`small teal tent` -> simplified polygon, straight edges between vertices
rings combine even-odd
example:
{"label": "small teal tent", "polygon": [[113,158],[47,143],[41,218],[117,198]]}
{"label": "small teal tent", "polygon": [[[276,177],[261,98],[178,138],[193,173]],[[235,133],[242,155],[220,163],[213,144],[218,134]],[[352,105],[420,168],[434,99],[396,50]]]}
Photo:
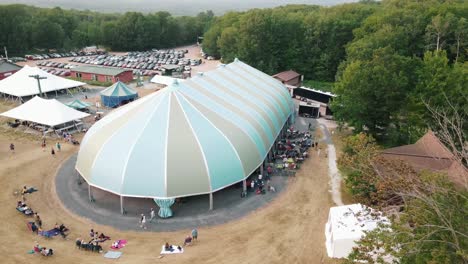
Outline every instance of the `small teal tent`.
{"label": "small teal tent", "polygon": [[73,101],[65,104],[66,105],[72,108],[79,110],[79,109],[83,109],[87,108],[92,105],[91,104],[86,102],[81,101],[77,99]]}
{"label": "small teal tent", "polygon": [[138,98],[138,93],[134,90],[130,88],[123,83],[119,81],[104,90],[100,93],[102,102],[104,106],[111,107],[116,107],[123,104],[130,102]]}

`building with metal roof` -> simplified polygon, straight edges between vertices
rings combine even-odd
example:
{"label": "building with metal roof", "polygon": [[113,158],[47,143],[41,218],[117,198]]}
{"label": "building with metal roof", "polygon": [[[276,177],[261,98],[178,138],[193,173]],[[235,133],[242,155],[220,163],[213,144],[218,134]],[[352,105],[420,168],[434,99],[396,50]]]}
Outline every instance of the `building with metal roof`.
{"label": "building with metal roof", "polygon": [[0,59],[0,80],[1,80],[9,76],[10,76],[21,69],[22,67],[10,62],[3,60]]}
{"label": "building with metal roof", "polygon": [[212,71],[197,75],[183,82],[176,81],[165,89],[142,98],[112,112],[90,128],[82,141],[75,168],[90,186],[119,195],[122,203],[123,197],[141,197],[159,199],[167,199],[204,194],[210,194],[210,209],[212,205],[212,193],[239,182],[243,181],[262,165],[272,149],[279,134],[286,129],[288,120],[294,114],[294,104],[284,85],[268,75],[236,59],[233,63],[222,65]]}
{"label": "building with metal roof", "polygon": [[287,84],[296,87],[300,86],[300,85],[303,80],[303,76],[300,74],[292,70],[287,70],[289,71],[284,71],[273,75],[274,78],[280,81],[284,84]]}
{"label": "building with metal roof", "polygon": [[108,67],[96,66],[79,66],[71,70],[71,77],[76,78],[80,80],[94,81],[103,82],[110,82],[114,83],[119,81],[127,83],[133,80],[133,74],[131,70],[125,69]]}

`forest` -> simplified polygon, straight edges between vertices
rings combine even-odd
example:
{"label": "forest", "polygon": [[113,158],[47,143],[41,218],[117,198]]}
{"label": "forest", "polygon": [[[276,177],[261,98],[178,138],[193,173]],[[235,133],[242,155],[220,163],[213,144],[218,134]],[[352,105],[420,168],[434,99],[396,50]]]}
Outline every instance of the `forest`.
{"label": "forest", "polygon": [[425,104],[429,103],[435,107],[443,106],[447,96],[454,105],[466,105],[468,90],[467,86],[468,26],[468,3],[464,1],[417,1],[385,0],[380,2],[366,1],[329,7],[307,6],[288,6],[271,9],[257,9],[241,13],[232,12],[216,18],[204,36],[203,48],[208,53],[221,57],[224,62],[230,62],[236,57],[270,74],[292,69],[304,75],[306,80],[334,82],[333,92],[338,95],[332,106],[336,120],[353,127],[357,132],[366,131],[382,143],[390,146],[411,143],[421,136],[430,124],[430,119],[425,110]]}
{"label": "forest", "polygon": [[135,12],[130,12],[123,14],[107,14],[88,11],[66,10],[59,8],[40,8],[23,5],[0,5],[0,47],[7,47],[10,54],[21,56],[29,52],[33,53],[39,50],[54,49],[67,51],[91,45],[99,45],[115,51],[133,51],[166,48],[195,43],[198,36],[202,36],[204,31],[208,28],[214,16],[213,12],[209,11],[200,13],[196,16],[173,16],[167,12],[161,12],[146,14]]}

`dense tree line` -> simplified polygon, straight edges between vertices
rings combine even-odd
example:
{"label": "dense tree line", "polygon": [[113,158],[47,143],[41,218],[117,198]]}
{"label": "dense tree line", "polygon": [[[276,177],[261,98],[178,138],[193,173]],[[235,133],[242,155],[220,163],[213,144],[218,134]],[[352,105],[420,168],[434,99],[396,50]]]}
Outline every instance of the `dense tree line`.
{"label": "dense tree line", "polygon": [[39,49],[48,49],[69,50],[90,45],[102,45],[112,50],[123,51],[147,50],[153,48],[167,48],[185,44],[195,43],[209,26],[214,16],[211,11],[201,13],[193,17],[185,16],[175,17],[166,12],[159,12],[145,15],[141,13],[131,12],[123,14],[106,14],[87,11],[65,10],[58,8],[47,9],[21,5],[0,5],[0,47],[6,46],[11,54],[19,55]]}
{"label": "dense tree line", "polygon": [[371,1],[327,7],[293,5],[271,9],[259,9],[238,13],[229,13],[215,19],[211,28],[205,33],[203,47],[208,54],[222,57],[223,61],[230,62],[236,57],[270,74],[284,70],[293,69],[305,75],[306,79],[320,81],[336,81],[334,91],[338,96],[333,105],[335,118],[354,127],[358,131],[367,131],[380,141],[391,145],[415,141],[426,129],[430,120],[426,114],[424,104],[429,102],[435,106],[443,106],[441,98],[452,98],[455,105],[468,104],[467,69],[466,59],[468,55],[468,2],[460,0],[450,1],[385,0],[380,2]]}
{"label": "dense tree line", "polygon": [[468,25],[465,21],[468,17],[468,5],[466,1],[408,1],[390,0],[382,2],[382,7],[366,19],[361,26],[354,31],[354,38],[346,47],[346,59],[340,66],[334,91],[339,95],[333,106],[338,120],[350,124],[358,131],[367,131],[380,141],[392,145],[412,142],[422,135],[427,128],[434,125],[424,105],[429,104],[437,108],[447,107],[447,98],[455,107],[466,107],[468,100],[468,65],[466,61],[468,53]]}
{"label": "dense tree line", "polygon": [[236,57],[256,67],[261,70],[271,74],[284,70],[293,69],[305,75],[307,79],[326,81],[333,81],[340,62],[345,59],[345,45],[353,39],[353,30],[359,27],[364,19],[376,11],[377,4],[364,4],[359,3],[342,5],[326,8],[317,6],[293,5],[271,9],[257,9],[240,13],[232,12],[216,18],[212,26],[204,35],[203,50],[211,55],[222,57],[224,62],[230,62]]}

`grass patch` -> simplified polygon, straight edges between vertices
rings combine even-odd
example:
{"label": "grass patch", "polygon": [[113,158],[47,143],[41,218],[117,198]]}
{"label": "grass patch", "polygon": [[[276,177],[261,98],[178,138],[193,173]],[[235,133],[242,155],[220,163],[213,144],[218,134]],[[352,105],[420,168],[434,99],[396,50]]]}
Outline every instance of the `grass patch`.
{"label": "grass patch", "polygon": [[321,90],[327,92],[332,92],[332,87],[333,89],[334,83],[332,82],[326,82],[310,80],[304,80],[303,82],[303,86],[310,88]]}

